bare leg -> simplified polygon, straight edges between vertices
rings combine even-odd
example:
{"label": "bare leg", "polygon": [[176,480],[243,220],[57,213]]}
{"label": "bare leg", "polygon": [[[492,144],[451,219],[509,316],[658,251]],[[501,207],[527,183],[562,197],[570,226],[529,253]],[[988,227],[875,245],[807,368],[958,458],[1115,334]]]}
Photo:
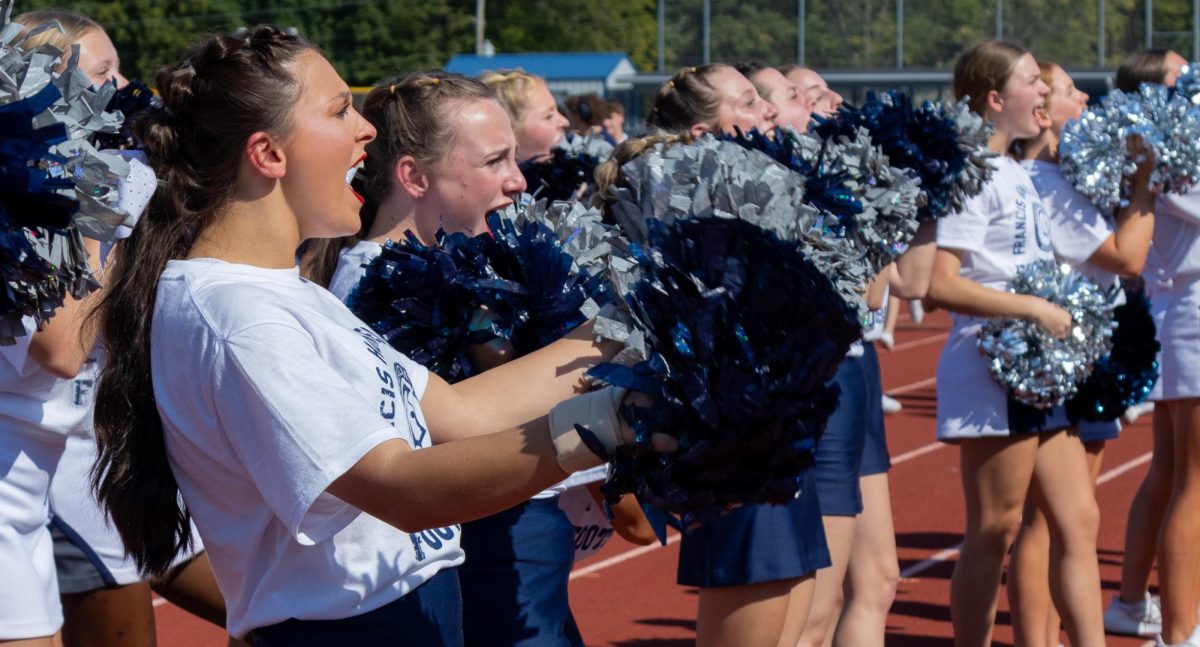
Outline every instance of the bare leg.
{"label": "bare leg", "polygon": [[1031,436],[975,439],[960,443],[960,464],[966,507],[966,529],[961,554],[955,566],[951,584],[951,614],[954,627],[955,643],[958,647],[985,647],[990,646],[1004,557],[1019,528],[1022,508],[1037,458],[1038,437]]}
{"label": "bare leg", "polygon": [[829,568],[818,570],[816,577],[816,585],[810,613],[799,642],[802,647],[819,647],[829,644],[832,640],[839,609],[841,604],[842,589],[855,532],[856,517],[826,515],[822,517],[832,564]]}
{"label": "bare leg", "polygon": [[1150,578],[1158,548],[1158,540],[1163,518],[1171,497],[1174,466],[1174,440],[1172,420],[1164,405],[1156,408],[1153,414],[1153,453],[1149,469],[1134,497],[1129,510],[1125,535],[1119,600],[1128,603],[1140,603],[1149,589]]}
{"label": "bare leg", "polygon": [[1172,417],[1175,442],[1175,465],[1172,496],[1163,521],[1159,549],[1159,583],[1163,614],[1163,640],[1168,643],[1178,643],[1187,639],[1197,624],[1197,598],[1195,574],[1200,567],[1200,399],[1192,398],[1159,403]]}
{"label": "bare leg", "polygon": [[1042,435],[1034,475],[1035,488],[1032,492],[1038,505],[1045,514],[1050,532],[1050,591],[1072,644],[1080,647],[1104,645],[1103,610],[1096,545],[1099,522],[1099,510],[1094,493],[1094,484],[1084,449],[1077,438],[1064,432]]}
{"label": "bare leg", "polygon": [[895,597],[899,578],[899,571],[888,478],[886,473],[878,473],[860,479],[864,508],[856,524],[844,587],[844,604],[834,637],[834,645],[841,647],[883,647],[885,638],[887,616]]}
{"label": "bare leg", "polygon": [[[1020,533],[1015,541],[1009,561],[1006,578],[1006,590],[1011,612],[1015,647],[1058,647],[1057,628],[1053,643],[1049,642],[1049,627],[1052,621],[1058,622],[1051,596],[1049,581],[1050,534],[1045,516],[1031,497],[1026,500],[1023,512]],[[1031,484],[1031,490],[1036,488],[1036,484]]]}
{"label": "bare leg", "polygon": [[152,647],[156,644],[155,623],[150,587],[145,581],[122,586],[96,589],[88,592],[62,595],[64,622],[62,636],[64,647]]}
{"label": "bare leg", "polygon": [[789,598],[789,603],[784,625],[779,642],[780,647],[795,647],[799,642],[806,625],[811,608],[816,584],[816,578],[815,574],[805,578],[793,588]]}
{"label": "bare leg", "polygon": [[0,645],[4,645],[4,647],[54,647],[56,643],[53,636],[13,640],[0,640]]}
{"label": "bare leg", "polygon": [[[781,647],[781,636],[795,589],[807,587],[811,593],[814,578],[810,576],[805,578],[781,580],[741,586],[702,588],[699,595],[697,647]],[[800,591],[798,597],[806,597]]]}

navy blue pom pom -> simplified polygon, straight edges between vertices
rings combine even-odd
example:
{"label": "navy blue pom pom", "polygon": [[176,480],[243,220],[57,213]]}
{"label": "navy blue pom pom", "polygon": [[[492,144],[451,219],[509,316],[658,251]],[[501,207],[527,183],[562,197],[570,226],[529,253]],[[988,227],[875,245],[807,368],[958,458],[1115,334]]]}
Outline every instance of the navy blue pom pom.
{"label": "navy blue pom pom", "polygon": [[465,352],[471,345],[485,341],[472,327],[472,317],[479,309],[477,278],[482,274],[484,238],[471,239],[462,235],[463,243],[452,249],[422,245],[410,231],[404,243],[387,242],[379,256],[367,265],[365,273],[348,298],[347,304],[351,311],[407,356],[450,382],[468,377],[474,372]]}
{"label": "navy blue pom pom", "polygon": [[94,136],[97,149],[142,149],[134,134],[134,126],[143,113],[162,102],[145,84],[138,80],[130,80],[126,86],[116,91],[106,107],[107,112],[120,112],[123,118],[119,133],[98,133]]}
{"label": "navy blue pom pom", "polygon": [[1129,407],[1142,402],[1147,398],[1159,376],[1157,357],[1160,345],[1156,338],[1156,327],[1150,309],[1150,301],[1142,291],[1126,291],[1127,302],[1114,309],[1114,320],[1117,326],[1112,335],[1113,350],[1094,364],[1093,372],[1080,387],[1078,393],[1066,402],[1066,409],[1069,419],[1074,423],[1081,421],[1109,421],[1117,419]]}
{"label": "navy blue pom pom", "polygon": [[486,220],[492,232],[472,237],[462,233],[440,234],[438,247],[423,246],[410,232],[404,244],[388,243],[381,254],[368,265],[365,274],[347,300],[350,309],[399,350],[452,383],[475,373],[467,356],[469,347],[496,339],[509,340],[519,356],[546,346],[586,321],[584,304],[602,305],[612,300],[604,278],[577,268],[552,229],[540,222],[532,221],[519,225],[493,212]]}
{"label": "navy blue pom pom", "polygon": [[892,90],[881,95],[870,93],[861,108],[844,105],[835,116],[825,119],[818,118],[814,131],[823,138],[853,137],[858,127],[867,128],[873,142],[882,148],[892,166],[910,169],[920,176],[923,200],[919,212],[920,218],[937,218],[960,210],[967,199],[979,193],[993,170],[985,160],[995,155],[987,149],[987,128],[980,118],[967,110],[963,104],[935,104],[928,101],[916,109],[907,95]]}
{"label": "navy blue pom pom", "polygon": [[[645,334],[649,351],[647,359],[632,367],[605,363],[588,371],[596,379],[655,396],[656,402],[649,408],[623,407],[623,413],[637,432],[638,444],[617,448],[610,478],[602,488],[610,500],[632,491],[645,503],[662,506],[688,524],[701,522],[738,503],[787,503],[798,493],[799,475],[812,466],[814,443],[837,404],[837,388],[829,383],[852,342],[859,337],[856,311],[794,245],[743,220],[718,218],[675,219],[674,223],[647,219],[647,244],[633,249],[642,275],[625,299],[638,329]],[[651,432],[665,432],[679,439],[680,450],[672,454],[660,454],[649,447]]]}

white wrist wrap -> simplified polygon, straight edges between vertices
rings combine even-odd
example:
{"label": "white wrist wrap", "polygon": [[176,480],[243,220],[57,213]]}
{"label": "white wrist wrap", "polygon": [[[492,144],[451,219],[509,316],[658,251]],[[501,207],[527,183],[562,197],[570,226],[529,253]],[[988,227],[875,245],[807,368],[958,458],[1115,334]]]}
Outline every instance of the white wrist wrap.
{"label": "white wrist wrap", "polygon": [[619,416],[618,409],[627,389],[612,387],[607,387],[571,398],[556,405],[549,413],[549,428],[556,451],[558,464],[567,474],[603,464],[606,460],[591,451],[583,441],[574,425],[578,424],[588,429],[610,452],[622,443],[622,421]]}

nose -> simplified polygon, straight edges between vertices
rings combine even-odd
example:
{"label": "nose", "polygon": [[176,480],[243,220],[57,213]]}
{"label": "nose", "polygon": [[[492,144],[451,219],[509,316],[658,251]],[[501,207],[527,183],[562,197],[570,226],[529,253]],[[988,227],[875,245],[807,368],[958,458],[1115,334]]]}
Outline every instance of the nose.
{"label": "nose", "polygon": [[774,121],[778,114],[777,108],[769,101],[763,100],[764,108],[764,119],[770,121]]}
{"label": "nose", "polygon": [[831,107],[835,110],[841,107],[844,102],[844,97],[832,89],[828,90],[828,91],[831,96]]}
{"label": "nose", "polygon": [[356,140],[364,144],[374,141],[377,135],[377,130],[373,124],[354,109],[354,113],[359,117],[360,125]]}
{"label": "nose", "polygon": [[1086,92],[1080,91],[1081,103],[1086,106],[1086,105],[1090,99],[1090,95]]}
{"label": "nose", "polygon": [[125,77],[118,71],[114,76],[113,79],[115,81],[117,89],[121,89],[125,87],[129,84],[129,80]]}
{"label": "nose", "polygon": [[527,188],[527,182],[523,174],[520,170],[514,159],[510,167],[510,174],[505,180],[502,189],[506,195],[511,197],[525,192]]}

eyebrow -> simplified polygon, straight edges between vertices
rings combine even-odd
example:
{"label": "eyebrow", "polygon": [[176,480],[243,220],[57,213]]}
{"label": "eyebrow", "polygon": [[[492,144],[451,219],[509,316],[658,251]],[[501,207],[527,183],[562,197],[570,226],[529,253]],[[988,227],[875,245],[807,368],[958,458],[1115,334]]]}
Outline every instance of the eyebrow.
{"label": "eyebrow", "polygon": [[352,102],[352,93],[348,90],[333,96],[329,99],[329,103],[333,102],[340,99],[347,102]]}

